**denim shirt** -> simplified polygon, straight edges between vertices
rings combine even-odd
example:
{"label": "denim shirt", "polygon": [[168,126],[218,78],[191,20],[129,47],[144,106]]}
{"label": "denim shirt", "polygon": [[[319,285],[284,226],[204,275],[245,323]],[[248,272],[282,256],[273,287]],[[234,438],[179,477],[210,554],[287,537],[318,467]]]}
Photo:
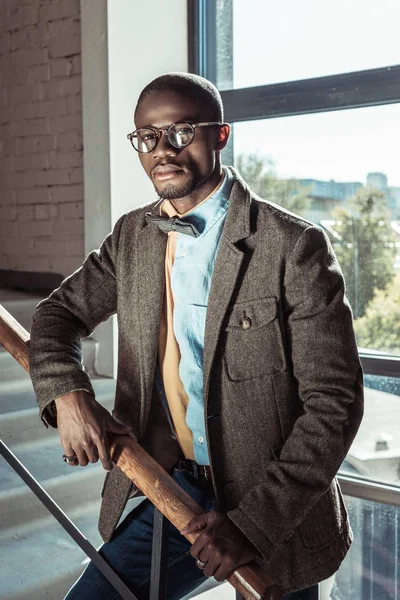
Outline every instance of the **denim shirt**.
{"label": "denim shirt", "polygon": [[224,224],[234,177],[225,169],[225,175],[223,183],[211,197],[187,214],[183,219],[194,224],[200,233],[197,238],[180,233],[177,237],[175,256],[171,274],[171,285],[174,301],[173,324],[175,336],[180,349],[181,358],[179,368],[179,375],[189,399],[186,417],[186,422],[193,435],[194,453],[195,461],[199,464],[210,464],[206,436],[203,391],[203,355],[206,313],[212,275],[219,242]]}

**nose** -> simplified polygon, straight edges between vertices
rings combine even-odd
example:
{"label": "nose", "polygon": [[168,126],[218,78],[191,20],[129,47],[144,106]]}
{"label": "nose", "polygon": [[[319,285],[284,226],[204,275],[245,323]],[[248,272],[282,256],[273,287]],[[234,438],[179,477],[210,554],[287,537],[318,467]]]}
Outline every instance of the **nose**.
{"label": "nose", "polygon": [[178,155],[179,149],[173,146],[169,141],[165,130],[162,130],[160,138],[156,147],[152,153],[154,159],[159,159],[165,156],[170,156],[172,157]]}

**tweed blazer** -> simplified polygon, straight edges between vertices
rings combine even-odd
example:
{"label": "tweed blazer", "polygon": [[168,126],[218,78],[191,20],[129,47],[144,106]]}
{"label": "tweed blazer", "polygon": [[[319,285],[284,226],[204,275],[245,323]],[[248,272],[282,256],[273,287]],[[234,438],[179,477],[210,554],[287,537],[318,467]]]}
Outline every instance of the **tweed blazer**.
{"label": "tweed blazer", "polygon": [[[216,258],[207,310],[204,351],[204,403],[210,460],[217,504],[258,549],[261,563],[282,587],[284,594],[305,587],[327,578],[337,570],[353,539],[345,507],[335,476],[353,440],[362,416],[362,374],[353,331],[351,310],[346,299],[343,278],[328,239],[319,227],[255,196],[234,170],[236,180],[232,189],[228,211]],[[114,417],[133,428],[133,434],[165,468],[170,469],[180,452],[154,389],[160,318],[165,286],[164,263],[167,236],[144,219],[152,204],[124,213],[99,249],[90,253],[81,267],[36,308],[31,335],[31,375],[44,422],[56,427],[55,398],[78,388],[94,393],[88,377],[82,368],[80,340],[111,315],[118,313],[118,370]],[[131,483],[116,467],[106,478],[99,527],[104,540],[110,539],[132,489]]]}

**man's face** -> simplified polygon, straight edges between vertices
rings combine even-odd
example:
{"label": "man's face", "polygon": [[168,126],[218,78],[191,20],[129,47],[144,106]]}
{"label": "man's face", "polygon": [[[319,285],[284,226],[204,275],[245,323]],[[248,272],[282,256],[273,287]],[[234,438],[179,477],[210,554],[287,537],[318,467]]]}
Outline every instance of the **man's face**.
{"label": "man's face", "polygon": [[[216,160],[217,150],[221,150],[220,133],[220,127],[200,127],[195,129],[195,137],[189,146],[179,149],[170,144],[164,131],[155,149],[149,153],[139,153],[139,158],[144,169],[152,181],[158,195],[167,199],[174,199],[185,198],[194,192],[198,191],[210,181],[219,169]],[[195,123],[214,120],[209,118],[206,110],[188,98],[171,92],[156,92],[151,94],[140,103],[136,110],[135,119],[136,128],[152,127],[161,128],[167,127],[174,123]]]}

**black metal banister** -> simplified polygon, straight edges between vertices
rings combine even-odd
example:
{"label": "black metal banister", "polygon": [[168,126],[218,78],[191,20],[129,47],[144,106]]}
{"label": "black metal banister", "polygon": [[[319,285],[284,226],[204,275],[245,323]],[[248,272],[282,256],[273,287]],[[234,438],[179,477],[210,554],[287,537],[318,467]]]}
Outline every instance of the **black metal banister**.
{"label": "black metal banister", "polygon": [[41,502],[56,519],[64,529],[86,554],[121,596],[123,600],[138,600],[121,579],[69,518],[49,495],[33,476],[6,445],[1,439],[0,441],[0,452],[3,457]]}
{"label": "black metal banister", "polygon": [[165,600],[167,596],[166,593],[167,589],[168,543],[168,535],[169,523],[165,516],[154,505],[153,532],[152,555],[151,567],[150,586],[150,593],[149,600]]}

